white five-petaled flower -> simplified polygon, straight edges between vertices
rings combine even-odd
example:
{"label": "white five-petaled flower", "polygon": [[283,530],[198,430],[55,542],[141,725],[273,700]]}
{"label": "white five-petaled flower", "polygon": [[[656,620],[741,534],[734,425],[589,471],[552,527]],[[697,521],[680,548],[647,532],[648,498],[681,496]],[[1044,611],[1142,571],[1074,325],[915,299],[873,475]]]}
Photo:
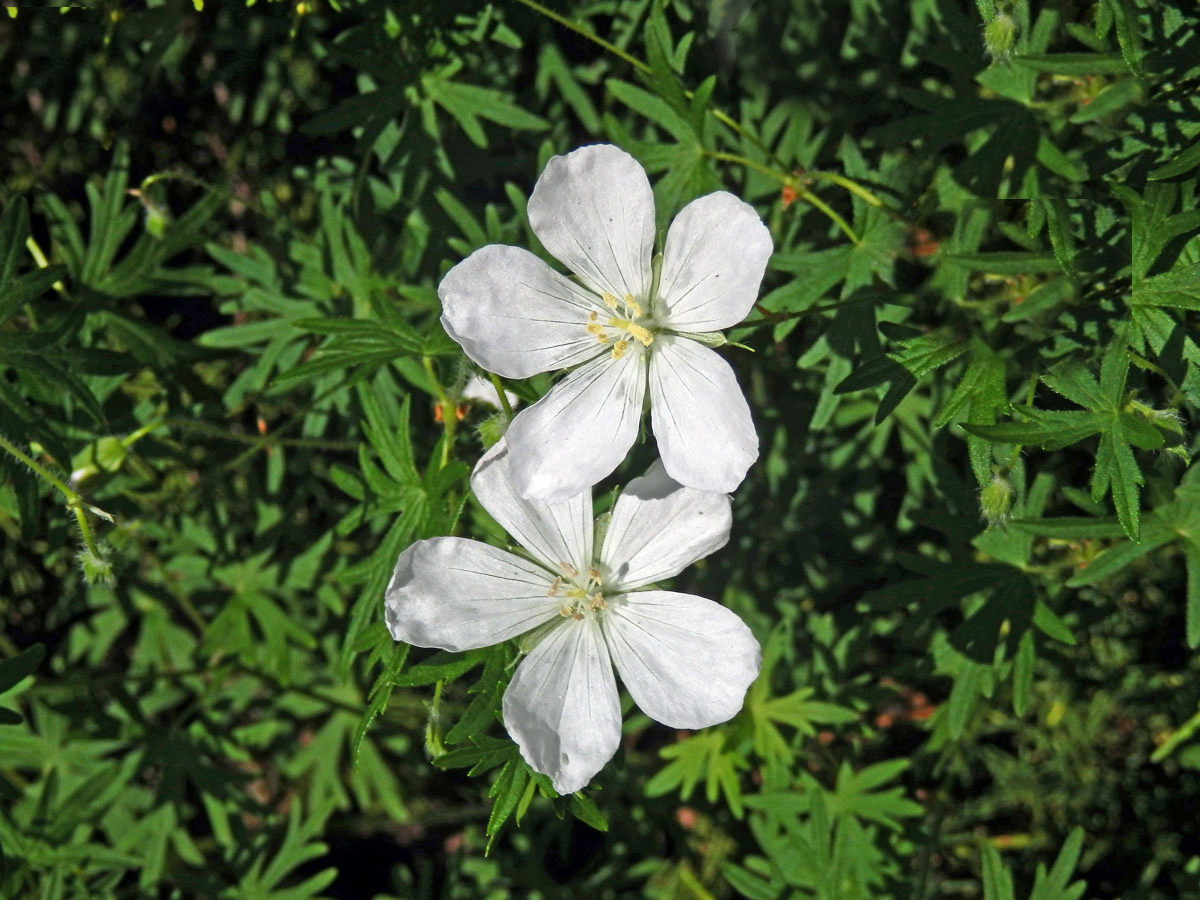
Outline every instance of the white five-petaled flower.
{"label": "white five-petaled flower", "polygon": [[686,205],[668,229],[659,272],[652,264],[655,224],[654,198],[644,170],[633,157],[612,145],[594,145],[549,160],[527,203],[530,225],[547,250],[574,273],[578,281],[560,275],[527,250],[510,246],[486,245],[449,271],[439,286],[444,328],[477,364],[504,377],[523,378],[542,372],[577,366],[541,400],[517,416],[506,435],[513,454],[513,479],[521,496],[559,502],[580,493],[614,471],[636,439],[648,387],[653,428],[665,470],[676,482],[702,490],[728,492],[738,487],[758,453],[757,437],[746,402],[730,366],[696,338],[737,325],[752,308],[773,246],[770,234],[753,208],[728,192],[711,193]]}
{"label": "white five-petaled flower", "polygon": [[618,750],[622,717],[612,665],[639,707],[650,717],[671,727],[693,729],[724,722],[737,713],[760,667],[760,646],[738,615],[712,601],[689,594],[645,588],[719,549],[728,541],[731,520],[729,496],[682,487],[668,477],[659,463],[627,485],[615,505],[600,548],[594,548],[591,497],[583,493],[557,505],[519,498],[510,475],[513,456],[503,440],[482,458],[470,481],[479,501],[528,553],[527,558],[476,541],[446,536],[419,541],[401,553],[386,593],[386,623],[395,640],[457,652],[492,645],[537,629],[539,639],[520,663],[502,699],[504,724],[531,768],[548,775],[559,793],[579,791]]}

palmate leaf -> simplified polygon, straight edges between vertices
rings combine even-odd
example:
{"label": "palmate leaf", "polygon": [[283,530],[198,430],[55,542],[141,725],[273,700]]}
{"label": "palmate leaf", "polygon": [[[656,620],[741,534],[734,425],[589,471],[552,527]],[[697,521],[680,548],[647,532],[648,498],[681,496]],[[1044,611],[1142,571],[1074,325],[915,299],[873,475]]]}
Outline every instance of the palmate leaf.
{"label": "palmate leaf", "polygon": [[1185,630],[1187,645],[1192,648],[1200,646],[1200,536],[1200,478],[1193,467],[1188,473],[1172,500],[1147,514],[1139,541],[1123,541],[1104,550],[1083,569],[1068,581],[1068,586],[1080,586],[1094,583],[1114,575],[1138,559],[1164,546],[1177,543],[1183,554],[1186,569]]}
{"label": "palmate leaf", "polygon": [[426,128],[433,137],[438,137],[433,115],[432,104],[440,107],[454,119],[471,142],[481,148],[488,148],[488,138],[479,120],[483,119],[514,130],[545,130],[550,126],[546,120],[519,107],[500,91],[451,80],[459,66],[453,66],[439,74],[422,77],[421,85],[426,114]]}
{"label": "palmate leaf", "polygon": [[897,341],[895,349],[889,350],[886,354],[863,361],[854,372],[841,381],[833,391],[838,395],[867,388],[884,383],[889,383],[893,386],[882,398],[875,417],[877,424],[893,412],[907,393],[913,389],[925,375],[951,362],[966,352],[970,342],[954,329],[948,327]]}
{"label": "palmate leaf", "polygon": [[991,441],[1015,444],[1036,444],[1046,449],[1058,449],[1095,435],[1100,435],[1091,482],[1091,496],[1096,502],[1111,493],[1117,516],[1127,535],[1136,542],[1140,531],[1140,491],[1144,478],[1131,448],[1158,449],[1165,444],[1167,423],[1149,419],[1137,408],[1129,405],[1125,396],[1125,384],[1130,361],[1126,346],[1130,329],[1122,327],[1114,337],[1102,360],[1099,380],[1079,363],[1069,360],[1060,364],[1041,378],[1045,385],[1084,410],[1053,411],[1029,407],[1013,408],[1024,421],[985,425],[963,424],[965,431]]}
{"label": "palmate leaf", "polygon": [[[1088,888],[1085,881],[1070,882],[1071,875],[1079,861],[1084,837],[1083,829],[1077,826],[1069,834],[1050,870],[1046,870],[1044,863],[1039,863],[1036,872],[1034,885],[1028,900],[1078,900]],[[987,841],[981,846],[981,870],[984,900],[1015,900],[1012,874],[1002,860],[994,843]]]}
{"label": "palmate leaf", "polygon": [[905,797],[903,788],[896,786],[888,788],[883,787],[895,779],[909,767],[910,759],[894,759],[871,765],[856,772],[846,761],[839,767],[835,790],[825,792],[826,803],[833,819],[843,816],[852,816],[862,821],[876,823],[898,831],[901,827],[899,820],[920,815],[925,811],[921,805]]}
{"label": "palmate leaf", "polygon": [[[469,745],[452,750],[435,758],[433,763],[440,768],[469,768],[468,774],[477,775],[500,768],[487,796],[494,800],[486,828],[488,853],[505,824],[515,815],[518,823],[531,802],[535,789],[547,797],[554,797],[555,793],[548,778],[532,770],[521,756],[518,746],[510,739],[498,739],[481,735],[472,738]],[[594,804],[577,794],[573,796],[568,808],[581,819],[595,826],[604,823],[604,818]]]}
{"label": "palmate leaf", "polygon": [[708,801],[714,804],[721,796],[734,816],[740,819],[743,814],[742,795],[738,773],[749,768],[745,755],[739,748],[728,745],[726,732],[720,728],[711,728],[663,748],[659,756],[672,761],[647,781],[645,788],[646,797],[662,796],[677,789],[681,799],[686,801],[703,778],[705,785],[705,794]]}

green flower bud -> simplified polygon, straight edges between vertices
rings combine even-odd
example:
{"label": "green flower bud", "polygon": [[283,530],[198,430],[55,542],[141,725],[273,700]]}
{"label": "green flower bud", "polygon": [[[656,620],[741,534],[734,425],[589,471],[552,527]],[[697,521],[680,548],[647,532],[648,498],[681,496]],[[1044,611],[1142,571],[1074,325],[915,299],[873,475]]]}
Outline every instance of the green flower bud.
{"label": "green flower bud", "polygon": [[981,515],[986,521],[989,528],[1001,526],[1007,521],[1012,503],[1012,486],[1008,479],[994,473],[991,482],[982,489],[980,496]]}
{"label": "green flower bud", "polygon": [[984,39],[986,51],[994,62],[1007,62],[1013,51],[1018,31],[1017,23],[1008,13],[1002,10],[998,10],[994,18],[984,27]]}
{"label": "green flower bud", "polygon": [[112,584],[115,580],[114,564],[109,549],[106,545],[102,544],[97,548],[98,553],[94,554],[86,547],[79,551],[77,558],[85,580],[90,587],[99,584],[105,585]]}
{"label": "green flower bud", "polygon": [[490,416],[478,424],[478,430],[484,449],[489,449],[502,438],[509,424],[508,418],[501,412]]}

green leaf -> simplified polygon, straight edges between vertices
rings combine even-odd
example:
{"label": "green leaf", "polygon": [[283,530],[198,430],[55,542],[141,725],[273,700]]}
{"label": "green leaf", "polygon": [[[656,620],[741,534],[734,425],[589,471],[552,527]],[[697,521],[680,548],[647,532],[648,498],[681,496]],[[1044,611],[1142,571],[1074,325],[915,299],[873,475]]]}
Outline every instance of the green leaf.
{"label": "green leaf", "polygon": [[1084,830],[1077,825],[1067,837],[1050,871],[1047,873],[1043,864],[1038,864],[1033,888],[1030,894],[1029,900],[1077,900],[1087,891],[1087,883],[1081,880],[1069,885],[1070,878],[1079,860],[1082,850],[1084,838]]}
{"label": "green leaf", "polygon": [[722,794],[732,814],[739,820],[743,814],[738,771],[748,769],[749,765],[743,754],[726,746],[725,734],[719,728],[713,728],[663,748],[660,752],[661,758],[673,760],[645,784],[646,797],[662,796],[678,788],[681,800],[687,800],[701,779],[705,779],[707,800],[714,803]]}
{"label": "green leaf", "polygon": [[607,832],[609,827],[608,822],[603,813],[592,799],[580,791],[570,796],[568,808],[574,816],[598,831]]}
{"label": "green leaf", "polygon": [[1145,53],[1135,10],[1129,0],[1102,0],[1112,13],[1116,29],[1116,33],[1122,56],[1131,72],[1140,78],[1144,75],[1142,62]]}
{"label": "green leaf", "polygon": [[1004,865],[996,848],[991,842],[983,842],[981,849],[981,857],[984,900],[1014,900],[1012,878],[1011,874]]}
{"label": "green leaf", "polygon": [[1200,310],[1200,263],[1174,268],[1168,272],[1141,280],[1134,284],[1132,291],[1132,301],[1134,305],[1146,305],[1191,310]]}
{"label": "green leaf", "polygon": [[1060,263],[1052,253],[1022,252],[991,252],[989,253],[962,253],[946,254],[941,257],[943,262],[956,267],[990,274],[1003,275],[1038,274],[1058,273],[1061,269]]}
{"label": "green leaf", "polygon": [[423,77],[421,83],[426,95],[455,119],[469,139],[480,148],[488,148],[487,138],[477,119],[484,119],[514,130],[527,130],[538,131],[547,129],[550,125],[545,120],[517,106],[500,91],[457,82],[439,77]]}
{"label": "green leaf", "polygon": [[34,672],[40,664],[45,654],[45,644],[37,643],[12,656],[0,661],[0,694],[8,691]]}
{"label": "green leaf", "polygon": [[1075,53],[1013,55],[1010,60],[1013,66],[1051,74],[1075,76],[1097,76],[1122,74],[1129,70],[1123,57],[1109,54],[1081,52]]}
{"label": "green leaf", "polygon": [[1196,649],[1200,644],[1200,545],[1194,542],[1189,542],[1185,547],[1186,578],[1187,582],[1186,593],[1186,638],[1189,648]]}
{"label": "green leaf", "polygon": [[908,759],[893,759],[871,765],[856,772],[844,761],[839,769],[835,791],[824,794],[832,817],[852,816],[864,821],[874,822],[892,830],[901,831],[900,819],[918,816],[925,812],[922,806],[906,798],[901,787],[879,789],[896,778],[910,766]]}
{"label": "green leaf", "polygon": [[1021,636],[1013,663],[1012,684],[1013,712],[1018,717],[1023,717],[1028,708],[1036,659],[1036,647],[1032,630],[1026,630]]}
{"label": "green leaf", "polygon": [[1015,444],[1037,444],[1046,449],[1057,449],[1103,431],[1107,427],[1111,417],[1091,411],[1059,411],[1049,412],[1016,407],[1022,414],[1029,417],[1030,421],[1001,423],[993,425],[962,424],[963,430],[991,441]]}

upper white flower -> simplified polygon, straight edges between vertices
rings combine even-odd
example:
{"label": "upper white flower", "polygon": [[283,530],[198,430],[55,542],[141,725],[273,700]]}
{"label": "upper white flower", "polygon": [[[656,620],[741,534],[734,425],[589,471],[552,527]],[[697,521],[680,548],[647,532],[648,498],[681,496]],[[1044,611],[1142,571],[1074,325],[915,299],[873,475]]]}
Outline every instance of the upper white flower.
{"label": "upper white flower", "polygon": [[734,717],[760,667],[760,646],[738,615],[712,601],[686,593],[638,589],[673,575],[727,543],[731,521],[729,496],[682,487],[670,479],[657,462],[643,477],[632,479],[616,502],[599,552],[594,552],[591,498],[583,493],[557,505],[520,499],[511,480],[512,455],[502,440],[480,462],[470,480],[481,505],[528,551],[530,559],[475,541],[447,536],[419,541],[401,553],[386,593],[385,619],[393,638],[420,646],[462,651],[492,645],[544,626],[540,639],[520,664],[503,697],[503,722],[531,767],[549,776],[559,794],[580,790],[615,753],[620,739],[622,717],[612,665],[638,705],[648,716],[670,727],[696,729]]}
{"label": "upper white flower", "polygon": [[752,308],[773,246],[769,232],[753,208],[727,192],[711,193],[686,205],[667,233],[657,285],[651,268],[656,219],[653,196],[645,171],[633,157],[612,145],[594,145],[549,160],[527,203],[530,225],[547,250],[576,274],[578,282],[555,272],[531,252],[513,246],[486,245],[449,271],[439,286],[444,328],[477,364],[504,377],[519,378],[578,365],[541,400],[517,416],[506,435],[513,452],[513,478],[520,496],[558,502],[583,491],[616,469],[636,438],[648,384],[652,425],[666,472],[679,483],[704,490],[726,492],[735,490],[758,455],[758,441],[749,410],[730,365],[691,336],[736,326]]}

